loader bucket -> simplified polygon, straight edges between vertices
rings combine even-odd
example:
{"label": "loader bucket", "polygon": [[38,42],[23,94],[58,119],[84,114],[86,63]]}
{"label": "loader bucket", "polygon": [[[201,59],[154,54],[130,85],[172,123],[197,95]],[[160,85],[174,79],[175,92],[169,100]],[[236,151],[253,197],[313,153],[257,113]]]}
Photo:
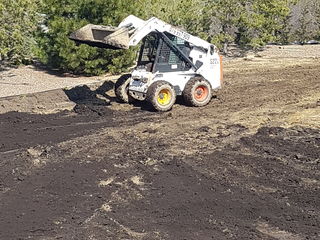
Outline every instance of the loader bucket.
{"label": "loader bucket", "polygon": [[105,26],[89,24],[72,33],[68,38],[76,42],[86,44],[92,46],[101,48],[114,49],[129,49],[129,32],[126,27],[118,28],[109,26]]}

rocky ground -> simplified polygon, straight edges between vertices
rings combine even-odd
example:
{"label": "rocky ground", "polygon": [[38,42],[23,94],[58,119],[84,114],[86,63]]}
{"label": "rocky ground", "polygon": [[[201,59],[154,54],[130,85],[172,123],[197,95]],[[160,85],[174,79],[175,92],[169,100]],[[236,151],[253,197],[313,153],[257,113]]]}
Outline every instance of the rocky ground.
{"label": "rocky ground", "polygon": [[[18,112],[0,114],[0,239],[34,239],[38,240],[65,239],[189,239],[250,239],[281,240],[320,239],[320,231],[320,128],[320,61],[316,58],[276,58],[259,56],[233,60],[226,63],[224,86],[208,106],[201,108],[186,107],[181,98],[169,113],[155,113],[145,104],[124,105],[116,102],[112,92],[113,80],[108,81],[102,86],[81,86],[61,92],[61,103],[72,102],[72,108],[52,114],[34,114]],[[48,100],[56,92],[46,92],[41,98],[43,107],[49,112],[52,101]],[[19,98],[0,99],[3,109],[9,109],[10,103],[19,108]],[[60,99],[56,97],[56,111]],[[34,98],[26,95],[29,100]]]}

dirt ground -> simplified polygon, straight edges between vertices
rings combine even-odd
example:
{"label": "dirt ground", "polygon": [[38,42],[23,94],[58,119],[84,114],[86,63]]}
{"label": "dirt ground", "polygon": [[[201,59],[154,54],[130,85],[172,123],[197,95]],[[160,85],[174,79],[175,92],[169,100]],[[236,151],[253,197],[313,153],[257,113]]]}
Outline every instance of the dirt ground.
{"label": "dirt ground", "polygon": [[[82,84],[88,84],[103,81],[101,76],[86,77],[82,76],[75,76],[70,74],[62,73],[53,70],[49,70],[38,64],[36,65],[22,66],[15,68],[2,69],[0,64],[0,98],[10,96],[14,96],[24,94],[36,93],[51,90],[63,88],[73,87]],[[107,76],[103,76],[103,78],[107,78]]]}
{"label": "dirt ground", "polygon": [[[74,104],[74,109],[52,114],[36,114],[9,112],[0,115],[0,239],[33,239],[40,240],[63,239],[98,239],[167,240],[246,239],[281,240],[320,239],[320,66],[320,60],[315,58],[302,59],[292,58],[267,58],[261,57],[226,61],[224,86],[208,106],[201,108],[186,107],[181,98],[169,113],[153,113],[146,104],[125,105],[116,102],[112,93],[112,81],[93,87],[84,86],[64,91],[66,95]],[[51,98],[56,92],[47,92],[41,99]]]}

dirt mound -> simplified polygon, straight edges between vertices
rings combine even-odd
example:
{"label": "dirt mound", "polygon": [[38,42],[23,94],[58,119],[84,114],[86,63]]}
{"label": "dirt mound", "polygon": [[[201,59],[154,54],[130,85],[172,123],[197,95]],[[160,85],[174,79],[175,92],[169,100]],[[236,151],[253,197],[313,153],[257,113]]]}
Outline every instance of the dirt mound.
{"label": "dirt mound", "polygon": [[73,111],[78,114],[92,116],[92,115],[105,116],[112,117],[114,111],[105,106],[101,105],[89,104],[78,104],[74,107]]}
{"label": "dirt mound", "polygon": [[82,114],[73,114],[68,111],[62,112],[55,114],[41,115],[24,113],[12,112],[0,115],[0,135],[4,137],[0,137],[0,152],[12,150],[39,144],[51,144],[86,134],[103,126],[113,126],[114,122],[112,112],[111,110],[105,110],[105,115],[102,121],[92,125],[92,121],[97,121],[104,111],[100,110],[99,112],[93,112],[93,110],[89,110]]}
{"label": "dirt mound", "polygon": [[16,112],[9,112],[4,114],[0,114],[0,142],[0,152],[23,148],[39,144],[53,144],[58,142],[92,133],[101,128],[106,127],[113,127],[131,125],[148,120],[156,114],[151,113],[147,113],[137,108],[127,112],[111,110],[108,106],[98,104],[84,103],[82,104],[77,104],[72,111],[64,111],[59,113],[42,115]]}

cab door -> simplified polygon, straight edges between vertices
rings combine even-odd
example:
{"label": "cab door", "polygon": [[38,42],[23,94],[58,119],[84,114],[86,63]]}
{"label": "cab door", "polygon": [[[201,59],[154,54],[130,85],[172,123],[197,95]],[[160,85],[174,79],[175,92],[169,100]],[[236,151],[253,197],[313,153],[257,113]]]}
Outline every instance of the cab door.
{"label": "cab door", "polygon": [[[170,72],[183,71],[187,71],[192,67],[187,63],[172,50],[165,42],[165,41],[160,38],[159,43],[158,51],[157,52],[157,56],[154,68],[154,72]],[[171,34],[167,33],[165,33],[167,36],[173,43],[174,44],[180,48],[185,55],[189,56],[191,49],[188,43],[184,40]]]}

